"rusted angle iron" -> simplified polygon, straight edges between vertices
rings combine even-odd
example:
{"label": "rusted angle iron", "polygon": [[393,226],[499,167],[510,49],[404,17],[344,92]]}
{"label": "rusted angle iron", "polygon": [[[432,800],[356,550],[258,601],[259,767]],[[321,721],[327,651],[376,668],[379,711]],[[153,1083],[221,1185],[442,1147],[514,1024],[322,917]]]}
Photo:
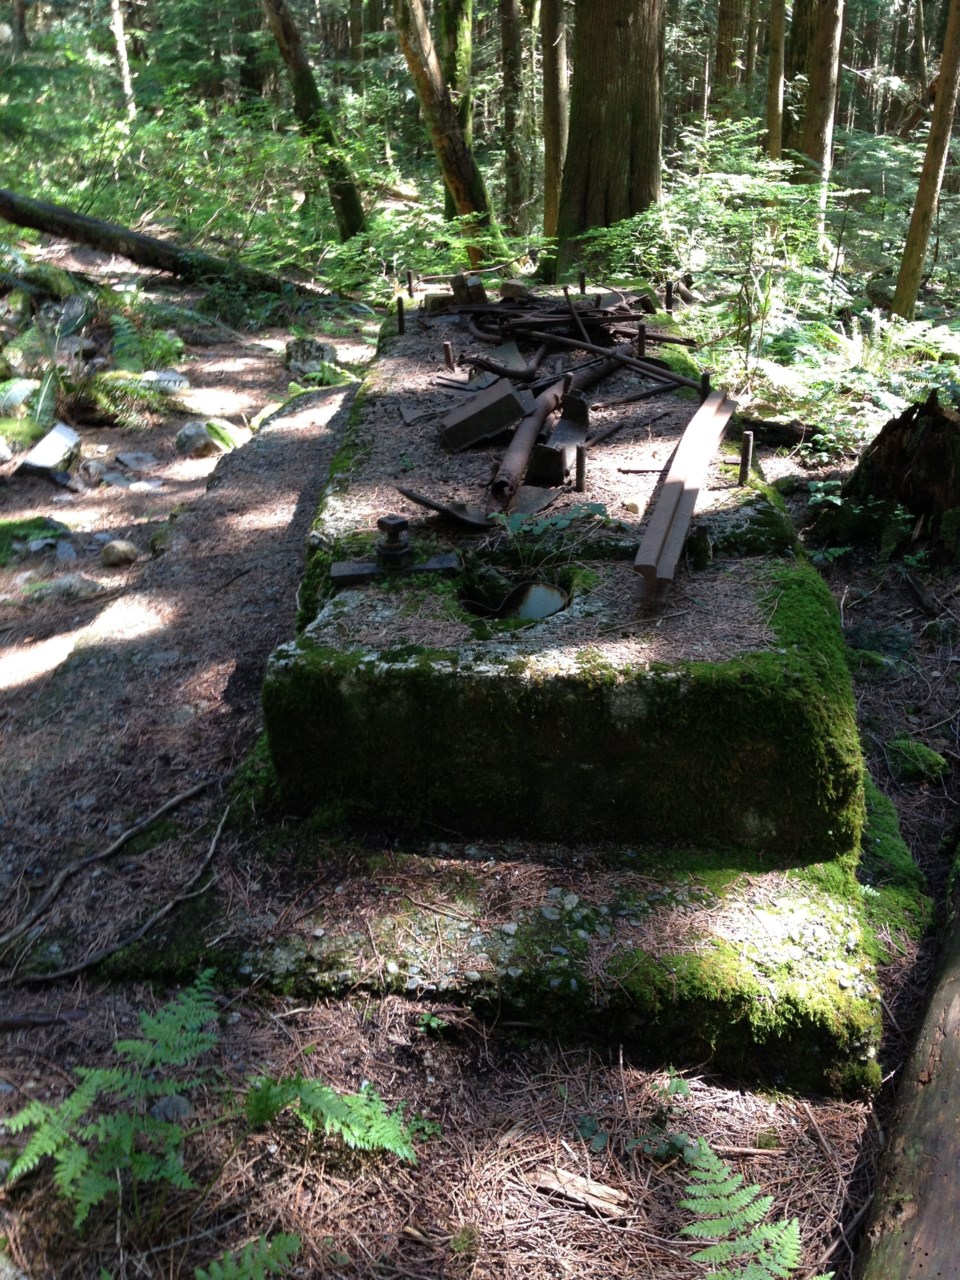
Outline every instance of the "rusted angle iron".
{"label": "rusted angle iron", "polygon": [[699,492],[704,482],[710,462],[724,434],[730,418],[738,405],[721,392],[712,392],[691,419],[680,440],[634,562],[634,570],[643,576],[648,598],[662,584],[672,581],[687,535]]}

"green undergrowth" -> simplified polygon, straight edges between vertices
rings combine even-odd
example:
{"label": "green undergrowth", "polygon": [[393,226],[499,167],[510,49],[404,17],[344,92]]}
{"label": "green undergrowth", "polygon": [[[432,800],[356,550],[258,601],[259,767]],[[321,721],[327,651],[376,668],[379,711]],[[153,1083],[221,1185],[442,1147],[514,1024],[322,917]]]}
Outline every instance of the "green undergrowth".
{"label": "green undergrowth", "polygon": [[32,517],[0,521],[0,566],[7,566],[15,555],[14,544],[42,538],[57,538],[63,536],[66,532],[63,527],[56,524],[46,517]]}

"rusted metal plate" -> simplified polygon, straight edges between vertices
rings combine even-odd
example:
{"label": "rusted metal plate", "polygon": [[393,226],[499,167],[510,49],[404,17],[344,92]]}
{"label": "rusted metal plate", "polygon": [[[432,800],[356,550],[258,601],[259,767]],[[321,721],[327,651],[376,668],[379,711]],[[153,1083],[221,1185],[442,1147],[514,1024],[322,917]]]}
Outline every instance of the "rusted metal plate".
{"label": "rusted metal plate", "polygon": [[445,445],[453,453],[496,436],[533,409],[533,398],[526,390],[518,392],[508,381],[500,380],[492,386],[472,397],[469,402],[452,410],[441,422],[441,435]]}
{"label": "rusted metal plate", "polygon": [[446,516],[460,524],[479,529],[489,529],[494,527],[494,522],[490,520],[481,507],[456,501],[441,502],[406,488],[396,486],[398,492],[412,502],[427,509]]}

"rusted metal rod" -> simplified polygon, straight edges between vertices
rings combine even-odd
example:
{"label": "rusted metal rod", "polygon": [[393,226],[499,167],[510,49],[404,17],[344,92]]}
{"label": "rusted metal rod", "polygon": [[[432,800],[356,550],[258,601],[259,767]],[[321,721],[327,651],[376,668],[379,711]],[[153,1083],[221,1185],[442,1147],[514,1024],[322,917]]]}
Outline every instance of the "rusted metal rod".
{"label": "rusted metal rod", "polygon": [[[699,392],[701,388],[701,381],[692,379],[644,361],[637,360],[629,354],[631,348],[625,347],[611,349],[577,339],[568,339],[546,333],[532,331],[527,334],[529,338],[576,350],[584,350],[598,355],[615,358],[618,363],[665,382],[674,382],[680,385],[689,387]],[[614,352],[621,353],[614,356]]]}

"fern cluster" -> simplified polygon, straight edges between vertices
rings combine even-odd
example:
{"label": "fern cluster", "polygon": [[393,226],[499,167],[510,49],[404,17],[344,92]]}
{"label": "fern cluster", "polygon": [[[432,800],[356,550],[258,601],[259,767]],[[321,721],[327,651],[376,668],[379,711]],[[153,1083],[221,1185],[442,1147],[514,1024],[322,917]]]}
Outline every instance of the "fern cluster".
{"label": "fern cluster", "polygon": [[[691,1167],[692,1180],[679,1206],[697,1215],[697,1220],[682,1227],[682,1234],[713,1242],[692,1255],[693,1260],[720,1267],[707,1273],[712,1280],[779,1280],[790,1275],[800,1264],[802,1254],[799,1226],[796,1218],[764,1222],[774,1203],[772,1196],[762,1195],[758,1185],[745,1185],[745,1179],[720,1158],[702,1138],[687,1147],[684,1157]],[[813,1280],[830,1280],[830,1276],[818,1276]]]}
{"label": "fern cluster", "polygon": [[[177,1122],[192,1110],[184,1096],[212,1076],[200,1062],[217,1043],[216,1008],[208,974],[153,1014],[140,1014],[140,1037],[116,1042],[117,1066],[76,1069],[79,1085],[56,1107],[35,1100],[6,1123],[11,1132],[33,1131],[10,1173],[10,1184],[33,1170],[48,1156],[53,1161],[55,1186],[74,1206],[74,1226],[81,1227],[93,1209],[128,1187],[136,1222],[142,1222],[142,1191],[150,1183],[189,1191],[193,1184],[183,1162],[183,1148],[189,1133]],[[378,1094],[366,1088],[355,1094],[341,1094],[328,1085],[299,1076],[279,1080],[261,1079],[249,1087],[241,1110],[234,1106],[224,1110],[219,1122],[232,1122],[242,1117],[254,1128],[273,1122],[288,1107],[310,1133],[319,1130],[356,1150],[388,1152],[415,1163],[411,1132],[403,1122],[402,1107],[390,1112]],[[262,1256],[258,1271],[210,1270],[210,1277],[266,1274],[271,1256],[281,1257],[284,1245],[275,1252],[250,1252],[249,1265]]]}

